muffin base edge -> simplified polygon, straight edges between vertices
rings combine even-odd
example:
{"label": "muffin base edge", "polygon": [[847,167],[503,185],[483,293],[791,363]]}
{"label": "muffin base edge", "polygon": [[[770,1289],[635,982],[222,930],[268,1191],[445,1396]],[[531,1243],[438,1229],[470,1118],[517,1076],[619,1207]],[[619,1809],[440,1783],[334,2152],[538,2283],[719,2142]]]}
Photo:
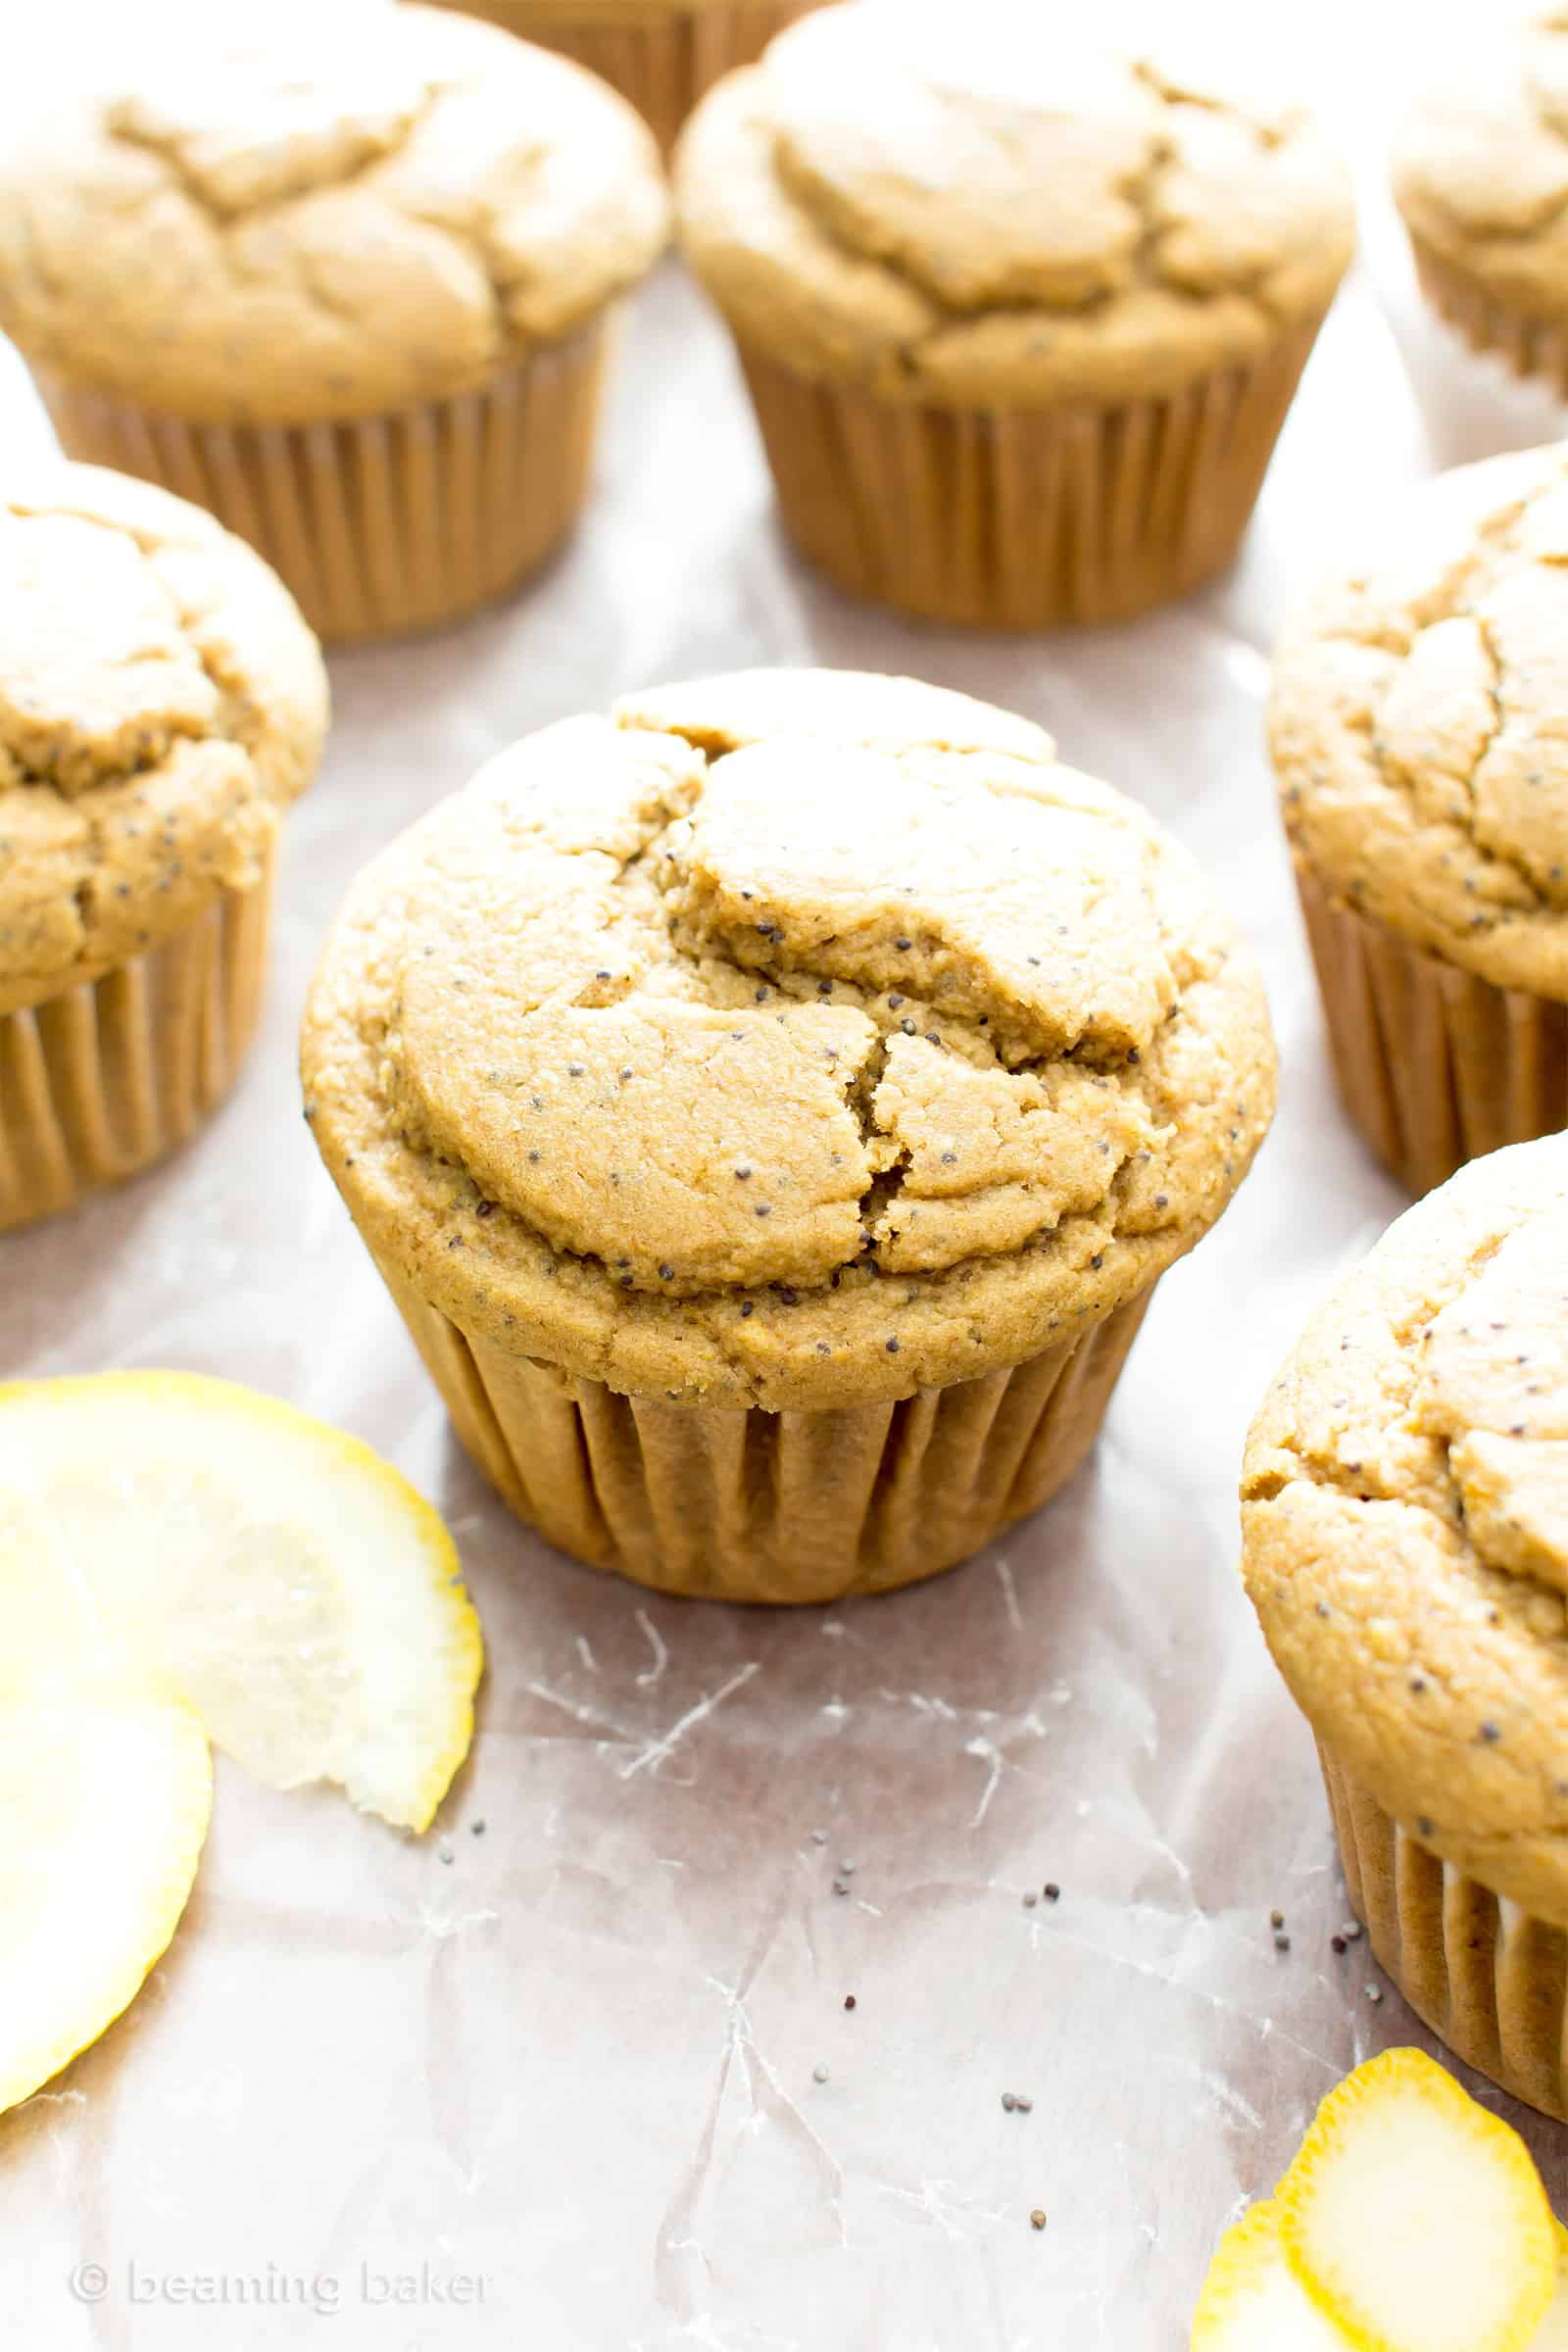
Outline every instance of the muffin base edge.
{"label": "muffin base edge", "polygon": [[1050,1498],[1089,1452],[1157,1280],[1090,1328],[1018,1366],[895,1401],[814,1412],[670,1403],[661,1398],[631,1397],[467,1335],[427,1302],[395,1265],[371,1251],[470,1457],[516,1514],[564,1552],[662,1592],[740,1601],[809,1605],[912,1583],[956,1565]]}
{"label": "muffin base edge", "polygon": [[1474,281],[1443,260],[1432,246],[1406,225],[1418,284],[1425,301],[1477,354],[1494,354],[1516,377],[1542,379],[1568,399],[1568,324],[1510,312]]}
{"label": "muffin base edge", "polygon": [[222,890],[203,912],[146,953],[26,1007],[0,1016],[0,1233],[70,1209],[91,1194],[137,1176],[191,1138],[232,1087],[256,1033],[264,1000],[275,854],[262,878],[246,891]]}
{"label": "muffin base edge", "polygon": [[1523,1910],[1427,1849],[1344,1770],[1320,1741],[1318,1753],[1352,1907],[1365,1926],[1375,1959],[1408,2003],[1446,2046],[1511,2095],[1559,2120],[1568,2120],[1568,1931]]}
{"label": "muffin base edge", "polygon": [[1254,363],[1218,368],[1172,395],[1102,406],[1083,403],[1041,409],[942,408],[893,402],[860,387],[806,378],[755,347],[738,346],[788,537],[837,587],[857,597],[946,624],[1023,630],[1126,619],[1195,589],[1226,567],[1237,552],[1322,319],[1316,316],[1286,332]]}
{"label": "muffin base edge", "polygon": [[667,157],[688,115],[707,89],[728,73],[756,61],[775,35],[823,0],[716,0],[705,7],[668,6],[655,18],[645,11],[642,22],[617,24],[576,14],[567,0],[550,7],[506,0],[435,0],[484,18],[519,37],[565,56],[607,81],[639,110]]}
{"label": "muffin base edge", "polygon": [[1465,1162],[1511,1144],[1558,1132],[1568,1121],[1568,1005],[1522,991],[1502,989],[1407,942],[1393,930],[1337,899],[1303,858],[1296,854],[1296,880],[1320,993],[1339,1091],[1347,1112],[1379,1161],[1418,1198],[1445,1181]]}
{"label": "muffin base edge", "polygon": [[568,535],[586,500],[611,321],[603,318],[564,344],[535,353],[476,391],[362,419],[295,426],[196,423],[33,369],[34,380],[67,456],[147,479],[206,510],[262,555],[287,585],[313,630],[332,643],[356,642],[414,632],[456,619],[502,597],[537,570]]}

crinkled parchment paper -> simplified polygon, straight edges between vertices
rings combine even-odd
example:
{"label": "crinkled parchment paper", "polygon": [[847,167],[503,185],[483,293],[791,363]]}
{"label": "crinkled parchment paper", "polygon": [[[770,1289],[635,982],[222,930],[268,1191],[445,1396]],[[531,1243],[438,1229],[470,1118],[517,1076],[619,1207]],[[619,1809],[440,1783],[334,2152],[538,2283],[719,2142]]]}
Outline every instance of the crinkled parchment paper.
{"label": "crinkled parchment paper", "polygon": [[[272,1795],[224,1765],[209,1857],[176,1943],[128,2017],[47,2093],[0,2124],[0,2325],[19,2352],[182,2345],[226,2352],[315,2345],[560,2352],[1175,2352],[1218,2228],[1286,2164],[1314,2102],[1361,2055],[1422,2032],[1357,1947],[1336,1959],[1328,1938],[1348,1914],[1307,1734],[1270,1669],[1236,1578],[1235,1468],[1249,1412],[1310,1303],[1400,1206],[1337,1111],[1260,742],[1267,648],[1289,600],[1376,507],[1444,458],[1498,447],[1521,429],[1500,380],[1421,321],[1387,217],[1371,215],[1369,254],[1323,338],[1239,570],[1182,608],[1121,630],[1018,643],[913,629],[840,602],[783,551],[739,381],[721,334],[672,264],[634,307],[589,521],[533,593],[446,636],[333,660],[337,724],[324,773],[292,828],[267,1033],[235,1097],[195,1149],[72,1220],[0,1242],[0,1375],[172,1364],[269,1388],[378,1445],[450,1514],[490,1642],[475,1752],[429,1839],[407,1843],[324,1794]],[[518,733],[650,681],[759,662],[912,670],[1038,716],[1073,760],[1140,797],[1207,861],[1264,958],[1286,1072],[1278,1129],[1218,1233],[1161,1286],[1094,1461],[1052,1508],[956,1574],[885,1600],[787,1616],[667,1601],[572,1564],[518,1529],[466,1463],[300,1122],[292,1042],[313,955],[344,886],[368,855]],[[1373,5],[1312,11],[1313,66],[1354,136],[1385,111],[1436,11]],[[46,440],[19,369],[0,374],[6,447]],[[1568,2197],[1564,2133],[1523,2118],[1560,2206]]]}

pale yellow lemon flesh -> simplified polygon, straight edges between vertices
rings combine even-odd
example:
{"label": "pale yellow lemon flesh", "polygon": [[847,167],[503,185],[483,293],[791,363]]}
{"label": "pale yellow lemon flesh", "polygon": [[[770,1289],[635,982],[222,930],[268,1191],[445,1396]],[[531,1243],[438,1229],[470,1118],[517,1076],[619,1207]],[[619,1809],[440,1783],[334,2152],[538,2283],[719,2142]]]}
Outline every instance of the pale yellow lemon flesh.
{"label": "pale yellow lemon flesh", "polygon": [[74,1648],[100,1672],[144,1674],[189,1702],[214,1741],[267,1783],[285,1788],[320,1779],[341,1783],[356,1803],[414,1831],[426,1828],[469,1745],[482,1644],[452,1542],[437,1514],[371,1449],[271,1398],[221,1381],[178,1374],[128,1373],[0,1387],[0,1685],[9,1659],[35,1659]]}
{"label": "pale yellow lemon flesh", "polygon": [[1467,2096],[1446,2072],[1418,2050],[1391,2050],[1361,2067],[1326,2098],[1276,2196],[1282,2249],[1302,2286],[1357,2352],[1526,2352],[1551,2302],[1558,2269],[1554,2225],[1536,2167],[1517,2133]]}
{"label": "pale yellow lemon flesh", "polygon": [[171,1941],[190,1891],[211,1814],[212,1779],[208,1742],[194,1715],[175,1700],[132,1688],[62,1679],[0,1696],[0,2111],[33,2094],[122,2014]]}

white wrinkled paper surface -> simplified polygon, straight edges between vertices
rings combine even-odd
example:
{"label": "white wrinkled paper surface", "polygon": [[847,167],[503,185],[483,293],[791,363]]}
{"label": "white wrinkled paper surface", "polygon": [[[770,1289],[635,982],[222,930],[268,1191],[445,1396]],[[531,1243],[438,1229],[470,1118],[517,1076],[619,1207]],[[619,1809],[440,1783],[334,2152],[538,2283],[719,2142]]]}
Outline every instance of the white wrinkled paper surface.
{"label": "white wrinkled paper surface", "polygon": [[[1396,237],[1369,219],[1368,255],[1320,346],[1238,572],[1181,609],[1121,630],[1019,643],[918,630],[841,603],[785,554],[728,347],[672,264],[635,307],[587,527],[532,594],[445,637],[333,660],[337,724],[323,775],[292,826],[269,1026],[235,1099],[180,1160],[68,1221],[0,1241],[0,1377],[155,1364],[212,1371],[270,1389],[375,1443],[452,1520],[489,1642],[478,1740],[434,1834],[411,1844],[325,1794],[274,1795],[225,1766],[198,1890],[173,1947],[125,2020],[48,2092],[0,2123],[0,2320],[18,2347],[403,2347],[461,2352],[1176,2352],[1217,2230],[1283,2169],[1318,2097],[1360,2056],[1422,2033],[1393,1992],[1375,2007],[1365,1944],[1336,1959],[1328,1937],[1348,1915],[1307,1734],[1270,1669],[1236,1577],[1235,1470],[1250,1411],[1311,1302],[1399,1207],[1335,1106],[1260,736],[1267,650],[1288,602],[1369,513],[1432,466],[1427,416],[1447,459],[1549,430],[1414,312]],[[468,1466],[300,1123],[292,1040],[317,943],[367,855],[520,732],[649,682],[759,662],[909,670],[1029,712],[1054,730],[1066,758],[1143,799],[1205,859],[1264,958],[1285,1069],[1278,1129],[1222,1227],[1159,1291],[1094,1460],[1056,1504],[965,1568],[893,1598],[788,1616],[660,1599],[559,1557],[519,1529]],[[1403,11],[1348,8],[1316,63],[1354,117],[1386,104]],[[0,376],[7,449],[47,439],[18,370]],[[1558,2205],[1568,2203],[1564,2133],[1524,2120]]]}

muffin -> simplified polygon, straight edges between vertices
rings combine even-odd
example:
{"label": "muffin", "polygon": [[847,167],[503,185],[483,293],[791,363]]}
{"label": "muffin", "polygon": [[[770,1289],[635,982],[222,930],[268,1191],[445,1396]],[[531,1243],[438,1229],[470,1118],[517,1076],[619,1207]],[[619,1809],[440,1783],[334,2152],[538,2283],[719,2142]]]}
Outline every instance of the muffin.
{"label": "muffin", "polygon": [[821,0],[436,0],[497,24],[525,38],[568,56],[609,81],[639,109],[667,152],[698,98],[724,74],[757,60],[774,34]]}
{"label": "muffin", "polygon": [[1568,1138],[1551,1137],[1476,1161],[1403,1216],[1312,1318],[1250,1432],[1243,1489],[1246,1580],[1275,1660],[1317,1739],[1352,1902],[1379,1961],[1420,2015],[1458,2054],[1514,2094],[1557,2116],[1568,2115],[1568,1524],[1563,1507],[1563,1438],[1568,1435],[1564,1307],[1568,1293]]}
{"label": "muffin", "polygon": [[370,864],[335,923],[308,1005],[302,1054],[308,1112],[320,1151],[476,1462],[518,1512],[567,1552],[662,1589],[749,1600],[814,1601],[925,1577],[967,1555],[1055,1491],[1089,1447],[1158,1274],[1201,1237],[1243,1177],[1271,1113],[1274,1058],[1257,972],[1186,854],[1129,801],[1058,764],[1037,726],[949,692],[882,676],[777,670],[666,688],[542,731],[505,753]]}
{"label": "muffin", "polygon": [[854,0],[810,15],[773,41],[760,65],[726,77],[698,109],[676,158],[677,209],[684,251],[734,331],[790,536],[842,589],[937,620],[1019,628],[1122,617],[1193,588],[1227,564],[1245,528],[1301,369],[1352,249],[1351,200],[1342,165],[1298,107],[1244,92],[1227,63],[1211,69],[1152,48],[1106,51],[1091,33],[983,0]]}
{"label": "muffin", "polygon": [[204,514],[157,489],[102,470],[60,463],[13,470],[0,496],[0,1230],[46,1215],[141,1169],[186,1139],[228,1089],[258,1024],[273,871],[282,813],[312,777],[326,723],[326,684],[318,649],[288,595],[260,559]]}
{"label": "muffin", "polygon": [[339,640],[425,626],[490,600],[536,567],[568,531],[585,495],[606,336],[613,300],[650,267],[666,235],[666,196],[650,133],[622,100],[569,63],[442,10],[352,5],[277,16],[257,32],[147,49],[135,86],[75,95],[9,141],[0,157],[0,323],[24,353],[67,452],[150,477],[211,509],[271,561],[318,630]]}
{"label": "muffin", "polygon": [[1477,350],[1494,352],[1518,374],[1540,376],[1568,397],[1568,8],[1559,5],[1509,28],[1487,14],[1477,19],[1480,35],[1469,54],[1457,54],[1410,111],[1395,145],[1394,189],[1423,291],[1434,308]]}
{"label": "muffin", "polygon": [[1439,1184],[1467,1158],[1558,1129],[1568,1115],[1568,446],[1505,456],[1448,473],[1421,490],[1359,565],[1329,584],[1286,636],[1276,660],[1269,722],[1272,753],[1341,1092],[1350,1115],[1382,1162],[1415,1194]]}

